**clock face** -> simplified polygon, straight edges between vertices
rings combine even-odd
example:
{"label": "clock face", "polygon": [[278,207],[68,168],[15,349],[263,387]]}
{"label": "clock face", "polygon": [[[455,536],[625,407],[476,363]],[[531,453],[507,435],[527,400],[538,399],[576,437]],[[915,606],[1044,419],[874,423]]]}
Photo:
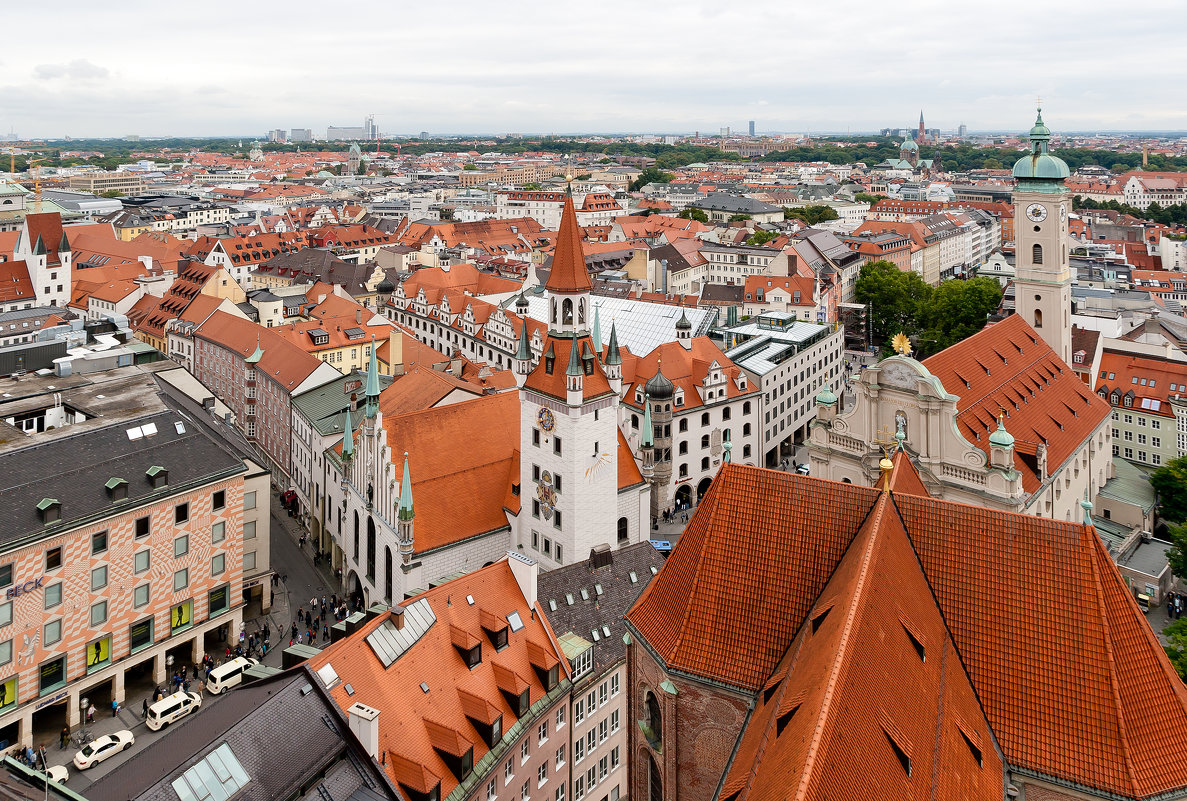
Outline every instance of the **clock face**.
{"label": "clock face", "polygon": [[547,432],[551,432],[555,425],[555,419],[553,413],[547,408],[541,408],[538,414],[538,423],[541,429]]}
{"label": "clock face", "polygon": [[1028,219],[1034,222],[1041,222],[1046,219],[1048,213],[1046,207],[1038,203],[1034,203],[1026,208],[1026,215]]}

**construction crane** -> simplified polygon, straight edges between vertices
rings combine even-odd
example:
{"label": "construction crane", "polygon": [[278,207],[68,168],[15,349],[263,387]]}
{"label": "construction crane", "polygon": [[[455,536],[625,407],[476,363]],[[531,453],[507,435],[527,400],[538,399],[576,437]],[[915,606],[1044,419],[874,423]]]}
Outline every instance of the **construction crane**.
{"label": "construction crane", "polygon": [[35,194],[34,198],[37,211],[41,213],[42,199],[40,169],[37,165],[41,162],[48,160],[44,157],[28,161],[28,165],[34,184],[34,190]]}

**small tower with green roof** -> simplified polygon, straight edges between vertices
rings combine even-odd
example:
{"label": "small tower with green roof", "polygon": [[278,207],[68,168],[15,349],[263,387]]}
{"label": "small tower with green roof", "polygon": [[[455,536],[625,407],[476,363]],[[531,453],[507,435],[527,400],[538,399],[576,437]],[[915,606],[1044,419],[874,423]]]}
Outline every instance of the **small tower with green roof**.
{"label": "small tower with green roof", "polygon": [[399,555],[403,565],[410,565],[414,550],[414,523],[415,515],[412,494],[408,453],[405,451],[400,493],[397,511],[397,539]]}

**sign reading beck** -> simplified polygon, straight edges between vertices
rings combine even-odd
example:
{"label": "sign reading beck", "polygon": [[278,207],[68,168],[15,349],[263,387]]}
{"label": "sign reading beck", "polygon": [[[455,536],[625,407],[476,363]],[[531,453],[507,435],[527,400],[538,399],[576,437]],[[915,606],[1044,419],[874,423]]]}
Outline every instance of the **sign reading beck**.
{"label": "sign reading beck", "polygon": [[22,584],[17,584],[11,587],[6,590],[6,599],[12,599],[18,596],[29,593],[36,589],[42,588],[45,576],[44,575],[34,580],[27,581]]}

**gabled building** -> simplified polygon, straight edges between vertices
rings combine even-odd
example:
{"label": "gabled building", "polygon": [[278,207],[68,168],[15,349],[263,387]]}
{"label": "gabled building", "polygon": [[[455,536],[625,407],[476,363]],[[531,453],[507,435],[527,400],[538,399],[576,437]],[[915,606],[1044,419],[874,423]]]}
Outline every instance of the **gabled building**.
{"label": "gabled building", "polygon": [[[1187,693],[1092,526],[929,498],[905,451],[883,461],[878,487],[866,487],[729,464],[720,473],[663,569],[627,615],[632,760],[630,793],[634,798],[748,801],[763,798],[846,798],[893,799],[970,798],[1135,799],[1182,798],[1187,792]],[[1052,600],[1036,604],[1036,587]]]}

